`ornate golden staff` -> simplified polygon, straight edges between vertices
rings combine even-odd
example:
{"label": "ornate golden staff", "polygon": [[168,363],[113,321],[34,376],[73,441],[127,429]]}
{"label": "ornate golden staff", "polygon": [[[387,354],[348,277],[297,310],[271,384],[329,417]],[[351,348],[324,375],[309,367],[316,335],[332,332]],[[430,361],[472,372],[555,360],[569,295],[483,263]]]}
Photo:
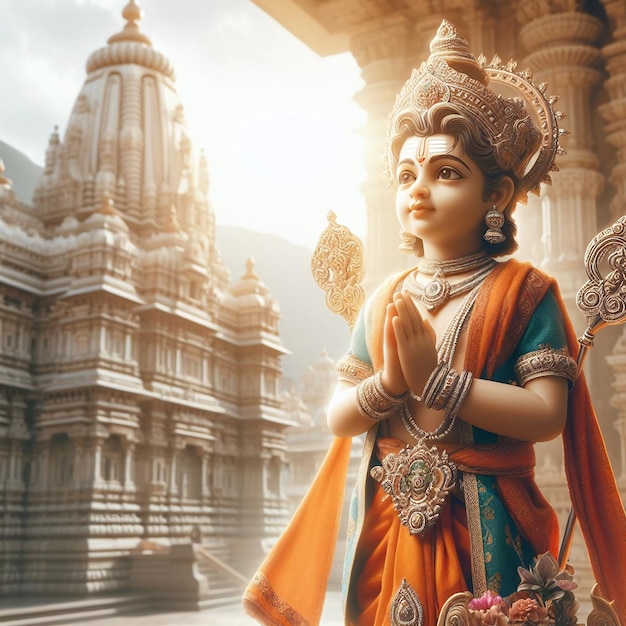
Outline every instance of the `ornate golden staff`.
{"label": "ornate golden staff", "polygon": [[[577,359],[577,371],[579,375],[582,370],[583,364],[588,351],[593,345],[594,337],[599,330],[609,325],[619,325],[626,321],[626,216],[623,216],[609,228],[602,231],[593,238],[587,247],[584,258],[584,264],[588,279],[577,293],[576,304],[587,319],[587,328],[578,340],[581,345]],[[562,569],[567,562],[572,542],[576,516],[574,509],[570,509],[559,552],[559,563]],[[604,278],[600,267],[603,262],[608,266],[609,272]]]}

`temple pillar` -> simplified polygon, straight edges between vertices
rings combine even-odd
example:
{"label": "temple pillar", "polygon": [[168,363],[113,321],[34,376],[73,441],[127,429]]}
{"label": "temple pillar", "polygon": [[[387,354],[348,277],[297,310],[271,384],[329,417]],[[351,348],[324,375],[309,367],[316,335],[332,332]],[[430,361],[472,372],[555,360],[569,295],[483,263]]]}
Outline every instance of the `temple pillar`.
{"label": "temple pillar", "polygon": [[622,0],[604,0],[603,4],[609,17],[609,22],[614,26],[610,42],[602,48],[601,53],[605,60],[608,77],[603,84],[608,95],[608,102],[599,107],[599,111],[607,123],[605,127],[607,140],[616,150],[614,161],[611,171],[610,180],[615,192],[610,205],[612,222],[625,213],[626,201],[626,6]]}
{"label": "temple pillar", "polygon": [[129,492],[134,492],[136,488],[132,473],[133,467],[133,463],[135,444],[136,443],[126,438],[124,440],[124,470],[123,481],[124,491]]}
{"label": "temple pillar", "polygon": [[102,451],[103,439],[99,437],[91,438],[90,445],[90,453],[92,461],[91,474],[91,478],[94,487],[100,486],[102,482],[102,475],[101,471],[102,459]]}
{"label": "temple pillar", "polygon": [[84,444],[81,440],[74,439],[74,458],[73,485],[73,489],[77,491],[81,489],[84,485],[89,483],[86,480],[84,464],[85,463]]}
{"label": "temple pillar", "polygon": [[394,199],[383,171],[383,159],[388,116],[397,95],[409,76],[414,65],[420,57],[418,46],[429,42],[440,21],[434,27],[426,17],[419,27],[425,37],[416,36],[414,23],[401,16],[393,16],[379,22],[369,24],[351,38],[350,49],[360,68],[365,85],[355,96],[355,100],[367,113],[366,127],[364,128],[366,180],[362,187],[367,211],[367,231],[365,239],[365,289],[369,292],[388,275],[406,266],[407,260],[397,249],[400,242],[398,222],[395,215]]}
{"label": "temple pillar", "polygon": [[203,448],[201,456],[201,495],[203,499],[210,497],[209,470],[210,468],[211,452],[208,448]]}
{"label": "temple pillar", "polygon": [[50,473],[50,439],[39,441],[36,445],[38,452],[38,473],[37,490],[41,492],[46,491],[49,485]]}
{"label": "temple pillar", "polygon": [[173,445],[170,450],[170,456],[169,463],[170,467],[169,476],[169,495],[178,495],[177,480],[177,459],[178,453],[177,446]]}
{"label": "temple pillar", "polygon": [[523,60],[532,72],[535,83],[548,82],[547,95],[557,94],[560,99],[554,107],[567,115],[562,126],[572,133],[563,143],[568,153],[558,157],[557,164],[560,171],[552,174],[552,185],[544,186],[542,196],[544,248],[542,266],[557,278],[566,304],[575,323],[582,329],[582,319],[575,306],[575,295],[586,279],[582,256],[589,242],[597,234],[596,215],[597,198],[603,188],[604,178],[600,171],[600,161],[594,149],[594,140],[591,119],[591,94],[603,75],[598,68],[602,56],[595,45],[602,31],[603,23],[593,15],[577,12],[551,13],[553,3],[546,1],[531,5],[521,4],[517,18],[523,25],[519,37],[525,49],[532,52]]}

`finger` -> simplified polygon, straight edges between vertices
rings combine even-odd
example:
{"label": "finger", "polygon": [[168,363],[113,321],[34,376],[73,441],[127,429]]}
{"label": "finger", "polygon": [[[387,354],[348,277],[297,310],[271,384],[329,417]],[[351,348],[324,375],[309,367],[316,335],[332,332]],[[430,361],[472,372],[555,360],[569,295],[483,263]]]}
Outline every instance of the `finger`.
{"label": "finger", "polygon": [[402,293],[396,302],[396,307],[403,320],[406,320],[407,324],[407,330],[417,335],[423,333],[423,320],[418,310],[409,294]]}
{"label": "finger", "polygon": [[[398,314],[396,318],[397,322],[396,323],[398,328],[402,327],[402,333],[405,338],[416,335],[412,324],[410,316],[408,313],[406,306],[402,298],[399,298],[396,304]],[[394,329],[396,329],[396,325],[394,325]]]}
{"label": "finger", "polygon": [[386,307],[386,316],[388,317],[392,317],[396,315],[397,315],[397,309],[395,303],[396,302],[390,302]]}
{"label": "finger", "polygon": [[409,293],[404,293],[403,296],[407,309],[411,313],[412,319],[418,321],[421,325],[423,321],[423,318],[418,307]]}
{"label": "finger", "polygon": [[389,304],[386,309],[386,313],[383,332],[383,346],[385,353],[387,359],[389,355],[388,352],[397,350],[397,343],[395,333],[393,327],[393,320],[397,318],[397,312],[394,305]]}
{"label": "finger", "polygon": [[394,317],[392,323],[396,342],[398,346],[402,346],[408,341],[408,337],[405,325],[400,315]]}
{"label": "finger", "polygon": [[398,315],[397,310],[395,304],[391,303],[386,306],[385,317],[385,329],[391,328],[393,318]]}

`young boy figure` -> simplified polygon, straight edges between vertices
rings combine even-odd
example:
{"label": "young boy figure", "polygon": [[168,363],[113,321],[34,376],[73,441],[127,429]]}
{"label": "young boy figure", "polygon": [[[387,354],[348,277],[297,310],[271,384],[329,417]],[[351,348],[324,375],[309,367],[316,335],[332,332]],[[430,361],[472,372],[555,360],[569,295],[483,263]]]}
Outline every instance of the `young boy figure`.
{"label": "young boy figure", "polygon": [[[311,489],[282,539],[262,566],[244,596],[247,609],[263,624],[318,624],[330,561],[327,545],[334,544],[349,438],[367,432],[359,481],[353,498],[344,581],[346,624],[365,626],[412,624],[435,625],[445,601],[458,592],[513,594],[519,583],[518,567],[528,568],[537,555],[558,551],[559,530],[556,515],[534,484],[534,443],[563,435],[568,483],[603,596],[614,601],[621,620],[626,613],[626,578],[618,564],[626,561],[626,519],[583,379],[577,377],[577,342],[553,280],[526,263],[496,260],[516,250],[513,208],[549,178],[559,146],[558,118],[549,101],[528,77],[498,65],[491,67],[476,60],[454,27],[444,20],[432,42],[430,58],[411,77],[396,100],[388,131],[388,172],[396,191],[396,211],[404,243],[418,255],[417,267],[387,280],[367,301],[354,328],[350,350],[337,366],[339,381],[328,410],[328,424],[336,439]],[[515,86],[530,104],[535,122],[521,100],[501,98],[489,86],[499,82]],[[593,486],[601,479],[602,494]]]}

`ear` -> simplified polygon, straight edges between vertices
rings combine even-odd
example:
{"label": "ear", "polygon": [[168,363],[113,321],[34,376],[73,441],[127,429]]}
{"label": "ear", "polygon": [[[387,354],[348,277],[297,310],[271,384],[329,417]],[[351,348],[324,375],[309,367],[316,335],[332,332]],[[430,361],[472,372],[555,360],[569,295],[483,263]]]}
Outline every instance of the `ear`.
{"label": "ear", "polygon": [[492,205],[495,205],[498,211],[503,212],[509,205],[515,193],[515,185],[512,179],[508,176],[503,178],[497,188],[490,194],[489,201]]}

